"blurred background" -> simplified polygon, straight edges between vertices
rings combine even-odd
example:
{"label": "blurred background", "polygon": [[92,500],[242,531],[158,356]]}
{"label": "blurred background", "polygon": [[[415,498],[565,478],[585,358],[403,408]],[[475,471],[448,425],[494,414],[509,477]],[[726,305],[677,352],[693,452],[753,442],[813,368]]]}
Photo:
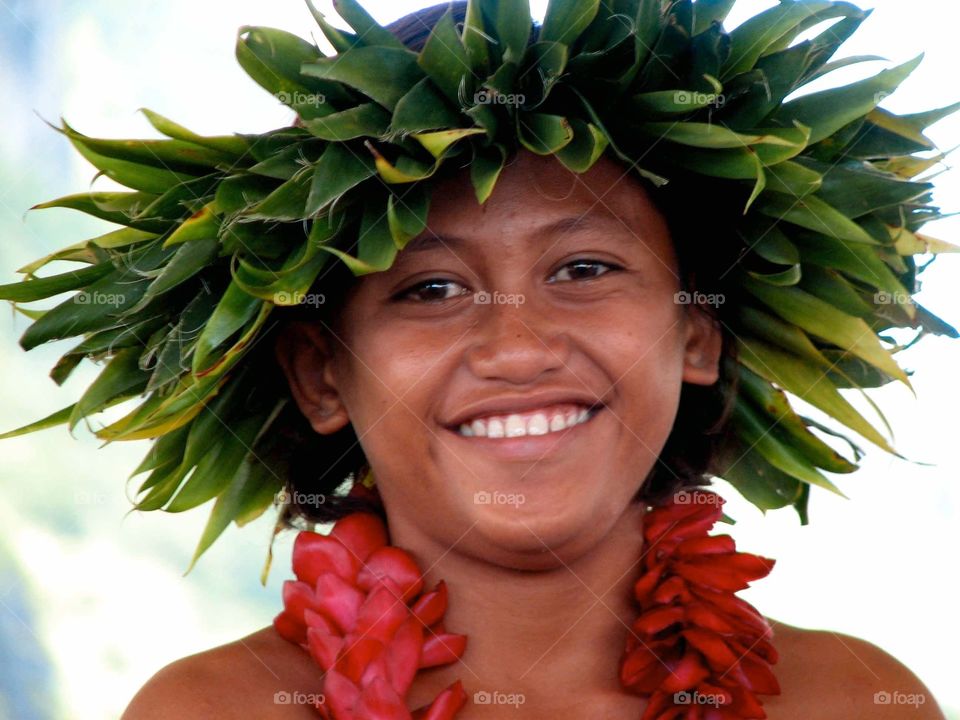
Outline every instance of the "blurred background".
{"label": "blurred background", "polygon": [[[209,504],[172,518],[163,513],[131,513],[125,478],[150,447],[147,441],[102,446],[81,424],[71,439],[63,426],[0,443],[0,720],[115,719],[148,677],[172,660],[237,639],[267,625],[281,608],[280,585],[288,576],[292,532],[279,536],[267,587],[258,582],[275,520],[272,511],[241,530],[232,525],[188,577],[182,577],[209,512]],[[249,80],[232,56],[237,29],[244,24],[275,26],[326,44],[301,0],[142,0],[136,4],[112,0],[0,0],[0,283],[17,281],[16,268],[56,249],[114,228],[68,209],[25,213],[32,204],[88,189],[95,170],[40,118],[56,123],[61,115],[81,133],[103,137],[155,137],[139,108],[148,107],[200,133],[261,132],[291,122],[291,112]],[[774,620],[863,637],[892,653],[922,678],[951,718],[960,718],[956,565],[960,462],[957,450],[960,343],[931,336],[901,356],[901,363],[915,372],[916,399],[899,385],[874,394],[893,424],[898,451],[920,464],[897,460],[872,447],[856,477],[835,478],[849,501],[815,488],[810,503],[811,524],[803,528],[790,508],[762,515],[721,482],[739,548],[778,559],[771,578],[741,595]],[[877,9],[838,55],[881,54],[890,62],[865,64],[833,73],[821,85],[845,84],[926,52],[922,65],[882,106],[899,113],[932,109],[960,100],[955,78],[959,57],[948,0],[876,0],[858,5]],[[86,363],[60,388],[46,374],[72,341],[56,342],[24,354],[16,343],[29,321],[4,307],[0,325],[0,432],[20,426],[73,402],[100,369]],[[919,302],[960,328],[960,256],[942,256],[925,272]],[[420,0],[368,0],[365,4],[382,24],[430,3]],[[960,171],[939,175],[936,200],[946,211],[960,211]],[[960,145],[960,116],[935,125],[928,134],[945,151]],[[960,217],[925,226],[925,233],[960,244]],[[728,28],[777,2],[741,0],[728,22]],[[546,1],[533,0],[534,15],[541,20]],[[330,2],[316,2],[321,11],[332,17]]]}

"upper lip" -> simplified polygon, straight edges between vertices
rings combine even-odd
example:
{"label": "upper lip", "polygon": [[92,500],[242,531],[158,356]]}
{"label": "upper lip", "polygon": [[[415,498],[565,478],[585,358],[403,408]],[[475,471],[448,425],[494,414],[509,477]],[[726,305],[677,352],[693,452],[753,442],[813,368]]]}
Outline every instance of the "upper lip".
{"label": "upper lip", "polygon": [[462,424],[477,417],[487,415],[507,415],[513,413],[520,413],[562,403],[580,404],[590,408],[604,404],[601,400],[587,393],[567,391],[552,391],[526,395],[500,396],[468,405],[446,424],[451,427],[458,427]]}

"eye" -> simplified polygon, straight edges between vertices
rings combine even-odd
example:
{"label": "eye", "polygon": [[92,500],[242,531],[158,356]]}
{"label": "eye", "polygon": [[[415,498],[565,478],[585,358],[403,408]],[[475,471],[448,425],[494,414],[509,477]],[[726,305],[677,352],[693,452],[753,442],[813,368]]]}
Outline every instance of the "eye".
{"label": "eye", "polygon": [[[424,281],[417,283],[394,295],[393,299],[398,301],[408,299],[421,302],[434,303],[460,296],[468,292],[462,285],[452,280],[441,278],[431,278]],[[460,292],[449,293],[448,289],[458,286],[462,288]]]}
{"label": "eye", "polygon": [[[553,277],[555,278],[559,277],[569,269],[573,271],[566,274],[571,277],[561,278],[562,280],[593,279],[601,276],[605,274],[610,270],[618,270],[623,269],[622,266],[598,260],[588,259],[578,259],[563,265]],[[608,268],[599,273],[593,272],[592,268]]]}

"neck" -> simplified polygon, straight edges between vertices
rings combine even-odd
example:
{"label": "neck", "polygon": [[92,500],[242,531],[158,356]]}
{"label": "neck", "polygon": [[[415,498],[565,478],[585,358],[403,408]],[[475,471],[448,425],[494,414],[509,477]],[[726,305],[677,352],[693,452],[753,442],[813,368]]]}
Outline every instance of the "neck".
{"label": "neck", "polygon": [[470,699],[478,692],[492,695],[491,704],[522,702],[523,717],[564,717],[559,708],[572,709],[576,701],[595,711],[598,702],[641,707],[643,699],[627,695],[618,678],[619,662],[630,627],[638,613],[631,592],[638,575],[643,542],[642,529],[643,505],[631,505],[600,543],[576,561],[543,571],[522,571],[491,564],[440,546],[418,528],[390,519],[391,543],[409,551],[425,571],[426,588],[444,579],[451,595],[444,623],[448,631],[468,635],[467,648],[459,663],[420,672],[409,694],[410,708],[428,702],[441,690],[459,677]]}

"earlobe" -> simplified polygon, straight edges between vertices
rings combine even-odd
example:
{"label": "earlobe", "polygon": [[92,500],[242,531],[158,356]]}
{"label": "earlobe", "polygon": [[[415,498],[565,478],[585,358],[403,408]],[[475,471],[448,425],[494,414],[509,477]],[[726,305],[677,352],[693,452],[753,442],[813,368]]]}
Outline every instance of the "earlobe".
{"label": "earlobe", "polygon": [[719,378],[719,363],[722,350],[722,335],[719,324],[710,312],[694,305],[689,308],[687,316],[687,336],[684,357],[683,382],[701,385],[713,385]]}
{"label": "earlobe", "polygon": [[333,370],[333,358],[329,340],[318,325],[294,320],[283,326],[278,333],[274,347],[275,357],[286,377],[292,395],[299,408],[316,432],[323,434],[331,434],[341,429],[349,423],[349,417],[336,386]]}

